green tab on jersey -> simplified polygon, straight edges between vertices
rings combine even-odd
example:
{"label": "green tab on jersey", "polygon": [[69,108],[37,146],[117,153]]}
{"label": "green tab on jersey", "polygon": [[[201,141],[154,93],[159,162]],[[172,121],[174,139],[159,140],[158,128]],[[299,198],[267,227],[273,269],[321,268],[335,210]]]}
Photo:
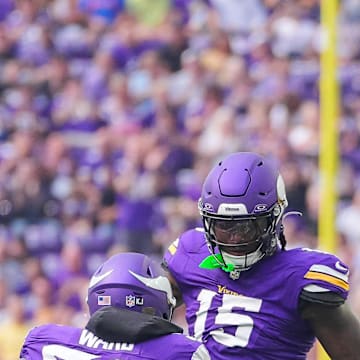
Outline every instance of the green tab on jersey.
{"label": "green tab on jersey", "polygon": [[222,257],[221,254],[217,254],[213,255],[210,255],[203,260],[199,265],[200,268],[212,270],[212,269],[216,269],[220,268],[225,271],[228,272],[234,271],[235,267],[233,264],[229,264],[225,265]]}

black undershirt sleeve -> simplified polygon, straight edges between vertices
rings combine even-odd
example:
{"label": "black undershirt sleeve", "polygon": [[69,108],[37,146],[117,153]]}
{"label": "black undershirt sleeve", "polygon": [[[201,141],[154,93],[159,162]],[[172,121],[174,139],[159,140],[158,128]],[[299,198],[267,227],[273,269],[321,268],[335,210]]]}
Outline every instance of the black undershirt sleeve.
{"label": "black undershirt sleeve", "polygon": [[313,303],[322,304],[328,306],[332,306],[336,307],[341,305],[344,304],[345,300],[338,294],[334,292],[329,291],[323,292],[310,292],[303,289],[300,295],[299,300],[299,309],[301,310],[309,303]]}

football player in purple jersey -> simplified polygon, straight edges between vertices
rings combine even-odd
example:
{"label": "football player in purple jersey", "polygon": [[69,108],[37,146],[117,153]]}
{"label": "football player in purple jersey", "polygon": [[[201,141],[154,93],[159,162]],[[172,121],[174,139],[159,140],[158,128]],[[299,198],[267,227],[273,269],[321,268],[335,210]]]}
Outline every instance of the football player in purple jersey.
{"label": "football player in purple jersey", "polygon": [[89,284],[87,302],[91,317],[85,328],[81,328],[51,324],[36,327],[31,330],[25,340],[21,350],[20,359],[27,360],[90,360],[94,359],[109,360],[161,359],[176,360],[210,360],[209,354],[202,343],[184,335],[181,328],[170,322],[175,303],[170,284],[167,278],[161,273],[161,269],[145,255],[137,253],[122,253],[113,256],[102,265],[98,269],[92,277]]}
{"label": "football player in purple jersey", "polygon": [[287,204],[285,188],[282,177],[267,159],[254,153],[232,153],[210,171],[203,185],[199,208],[204,228],[195,228],[184,233],[168,248],[163,263],[167,269],[179,304],[184,301],[186,308],[186,317],[190,334],[205,343],[213,360],[237,359],[248,360],[273,359],[304,360],[317,338],[332,359],[360,359],[360,324],[345,302],[349,291],[349,269],[339,258],[329,253],[303,248],[285,250],[286,243],[282,221]]}

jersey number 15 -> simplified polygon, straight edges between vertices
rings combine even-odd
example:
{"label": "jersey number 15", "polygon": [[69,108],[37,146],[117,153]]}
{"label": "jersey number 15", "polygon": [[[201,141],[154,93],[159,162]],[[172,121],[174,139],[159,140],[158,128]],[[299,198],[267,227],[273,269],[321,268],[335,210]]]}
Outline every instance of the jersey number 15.
{"label": "jersey number 15", "polygon": [[[251,316],[232,312],[233,308],[241,308],[248,312],[259,313],[262,303],[262,299],[226,294],[222,294],[222,304],[218,307],[215,319],[215,325],[232,326],[237,326],[235,335],[224,332],[224,328],[222,327],[210,331],[210,335],[214,338],[214,340],[228,347],[247,347],[254,325],[254,321]],[[200,291],[200,292],[197,298],[200,304],[199,309],[196,314],[196,320],[194,326],[194,337],[199,340],[203,340],[202,337],[205,330],[206,319],[213,299],[217,294],[215,291],[204,289]]]}

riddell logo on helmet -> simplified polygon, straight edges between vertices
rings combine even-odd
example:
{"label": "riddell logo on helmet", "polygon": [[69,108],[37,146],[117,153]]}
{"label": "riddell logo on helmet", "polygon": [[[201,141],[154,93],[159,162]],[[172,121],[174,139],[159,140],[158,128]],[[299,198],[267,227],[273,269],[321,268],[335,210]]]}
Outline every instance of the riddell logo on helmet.
{"label": "riddell logo on helmet", "polygon": [[227,207],[226,206],[225,211],[233,211],[238,212],[240,210],[239,207]]}
{"label": "riddell logo on helmet", "polygon": [[220,204],[218,211],[219,214],[228,215],[244,215],[248,214],[247,210],[245,205],[240,203],[241,204]]}

